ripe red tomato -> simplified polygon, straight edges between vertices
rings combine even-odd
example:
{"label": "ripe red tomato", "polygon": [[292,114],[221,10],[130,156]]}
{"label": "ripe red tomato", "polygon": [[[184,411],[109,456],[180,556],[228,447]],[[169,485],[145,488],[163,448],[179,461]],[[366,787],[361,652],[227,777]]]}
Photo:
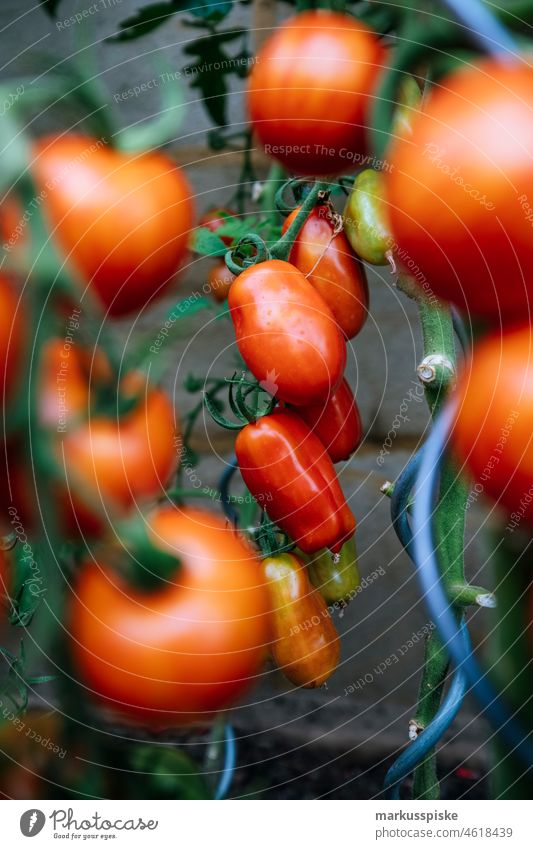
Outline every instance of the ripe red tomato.
{"label": "ripe red tomato", "polygon": [[277,665],[294,685],[308,688],[318,687],[330,678],[338,664],[340,656],[340,640],[322,596],[310,583],[306,567],[299,558],[291,554],[282,554],[266,558],[263,562],[264,575],[270,591],[274,637],[271,654]]}
{"label": "ripe red tomato", "polygon": [[160,295],[177,272],[186,252],[188,235],[193,225],[193,208],[192,191],[182,171],[162,153],[124,154],[88,136],[72,135],[43,138],[37,145],[33,170],[40,190],[46,193],[44,208],[55,238],[84,281],[90,285],[110,315],[118,316],[143,308],[152,298]]}
{"label": "ripe red tomato", "polygon": [[11,396],[14,386],[20,378],[20,370],[22,353],[23,319],[16,292],[10,280],[4,275],[0,273],[0,387],[3,387],[2,397],[4,401]]}
{"label": "ripe red tomato", "polygon": [[[218,235],[217,231],[227,222],[227,220],[235,217],[235,213],[227,208],[221,207],[215,207],[206,211],[200,218],[198,224],[199,227],[203,227]],[[231,246],[233,240],[231,236],[223,235],[219,237],[227,246]]]}
{"label": "ripe red tomato", "polygon": [[176,469],[179,459],[173,407],[166,393],[160,389],[147,386],[141,375],[131,374],[120,384],[123,392],[140,393],[139,401],[133,409],[119,418],[97,413],[86,420],[68,427],[58,443],[58,457],[65,474],[67,486],[72,499],[74,513],[78,515],[77,505],[98,516],[114,515],[127,512],[134,504],[152,499],[162,492]]}
{"label": "ripe red tomato", "polygon": [[385,59],[385,51],[373,32],[351,17],[330,11],[321,10],[304,12],[286,21],[265,43],[259,52],[250,76],[248,94],[248,107],[252,125],[266,152],[282,162],[289,170],[305,175],[323,175],[341,172],[363,163],[367,152],[366,127],[373,100],[373,90]]}
{"label": "ripe red tomato", "polygon": [[256,379],[267,384],[280,399],[296,405],[325,402],[341,381],[346,362],[346,345],[342,334],[328,306],[300,271],[291,264],[277,260],[270,260],[250,267],[239,275],[231,287],[228,300],[240,353]]}
{"label": "ripe red tomato", "polygon": [[224,302],[228,296],[229,291],[235,279],[235,275],[228,269],[224,261],[215,264],[209,272],[207,280],[212,296],[219,302]]}
{"label": "ripe red tomato", "polygon": [[452,434],[452,442],[457,459],[466,466],[475,480],[470,495],[475,499],[484,492],[502,505],[519,524],[522,518],[529,524],[533,524],[533,443],[532,436],[533,404],[533,340],[531,326],[509,329],[502,335],[494,333],[475,347],[471,362],[465,366],[457,387],[459,406]]}
{"label": "ripe red tomato", "polygon": [[71,600],[68,619],[75,667],[91,694],[106,705],[136,721],[156,728],[204,723],[237,699],[259,676],[270,639],[268,597],[257,558],[249,546],[217,516],[203,510],[164,506],[157,508],[148,518],[150,537],[154,545],[176,556],[180,562],[174,579],[155,591],[145,592],[132,588],[108,568],[104,558],[97,562],[87,562],[81,570],[75,593]]}
{"label": "ripe red tomato", "polygon": [[347,380],[343,379],[340,385],[324,405],[313,405],[297,408],[297,412],[326,448],[333,463],[347,460],[360,445],[363,434],[361,419],[355,399]]}
{"label": "ripe red tomato", "polygon": [[346,502],[331,460],[321,442],[296,413],[278,408],[272,414],[264,416],[243,428],[237,436],[235,451],[242,476],[249,490],[272,519],[305,553],[313,553],[325,548],[338,552],[346,540],[353,536],[355,529],[355,519]]}
{"label": "ripe red tomato", "polygon": [[[334,236],[334,224],[329,206],[323,205],[313,209],[305,222],[293,244],[289,258],[290,262],[300,270],[314,287],[329,307],[345,336],[350,339],[359,333],[367,317],[368,303],[368,289],[365,272],[361,262],[355,255],[343,231]],[[284,234],[298,213],[297,208],[287,218],[283,227]]]}
{"label": "ripe red tomato", "polygon": [[492,60],[485,60],[442,81],[429,98],[426,108],[414,119],[412,135],[393,144],[389,157],[390,167],[385,175],[390,221],[397,247],[396,257],[419,281],[425,290],[476,315],[496,319],[519,318],[530,312],[533,295],[533,159],[526,139],[533,137],[533,67],[519,63],[510,65]]}

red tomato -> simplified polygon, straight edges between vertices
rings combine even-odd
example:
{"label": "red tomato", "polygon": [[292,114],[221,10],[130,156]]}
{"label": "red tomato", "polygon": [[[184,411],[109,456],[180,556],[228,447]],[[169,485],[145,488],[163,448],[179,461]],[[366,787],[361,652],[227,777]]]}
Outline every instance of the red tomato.
{"label": "red tomato", "polygon": [[347,460],[360,445],[363,435],[361,419],[355,399],[347,381],[344,378],[340,385],[324,405],[313,405],[297,408],[297,412],[326,448],[333,463]]}
{"label": "red tomato", "polygon": [[332,463],[323,445],[296,413],[278,408],[272,414],[261,417],[255,423],[246,425],[237,436],[235,451],[242,476],[250,492],[266,510],[270,518],[306,553],[313,553],[323,548],[336,552],[355,532],[355,519],[346,502]]}
{"label": "red tomato", "polygon": [[235,275],[228,269],[224,261],[222,261],[214,265],[208,274],[207,281],[209,285],[211,294],[219,302],[225,301],[228,296],[231,287],[235,279]]}
{"label": "red tomato", "polygon": [[44,208],[56,239],[84,282],[90,284],[106,309],[115,317],[143,308],[152,298],[160,295],[177,272],[186,252],[188,235],[193,225],[193,208],[192,191],[182,171],[162,153],[124,154],[90,137],[74,134],[60,137],[47,137],[38,142],[33,168],[39,188],[46,193]]}
{"label": "red tomato", "polygon": [[[203,227],[218,235],[217,231],[227,222],[227,220],[235,217],[235,213],[227,208],[221,207],[215,207],[206,211],[200,218],[198,224],[199,227]],[[231,246],[233,240],[231,236],[223,235],[219,237],[227,246]]]}
{"label": "red tomato", "polygon": [[533,294],[533,158],[527,140],[533,137],[533,67],[519,63],[510,65],[494,60],[485,60],[475,67],[462,70],[441,82],[429,99],[425,110],[414,119],[412,136],[394,143],[388,157],[390,165],[385,176],[391,226],[397,245],[397,258],[416,277],[427,292],[454,303],[460,308],[492,319],[522,317],[530,313]]}
{"label": "red tomato", "polygon": [[532,432],[533,410],[533,340],[531,327],[527,325],[507,331],[502,335],[491,335],[474,348],[472,361],[465,366],[457,387],[459,407],[452,435],[452,442],[457,458],[466,465],[475,480],[470,494],[475,499],[484,492],[502,505],[519,524],[522,519],[531,525],[533,521],[533,443]]}
{"label": "red tomato", "polygon": [[139,403],[119,419],[96,413],[87,420],[67,428],[58,445],[58,457],[64,471],[69,492],[73,500],[73,513],[77,514],[77,504],[98,515],[114,515],[126,512],[135,504],[147,501],[161,494],[177,467],[179,458],[177,449],[173,407],[166,393],[159,389],[147,387],[140,375],[130,374],[122,383],[122,392],[140,392]]}
{"label": "red tomato", "polygon": [[263,562],[263,571],[270,591],[274,637],[272,651],[275,662],[293,684],[307,688],[318,687],[330,678],[338,665],[340,654],[340,640],[322,596],[310,583],[306,566],[293,554],[282,554],[266,558]]}
{"label": "red tomato", "polygon": [[18,297],[10,280],[4,275],[0,274],[0,386],[3,386],[2,399],[7,399],[12,393],[14,385],[20,380],[20,372],[22,352],[23,322],[21,311],[18,301]]}
{"label": "red tomato", "polygon": [[334,12],[321,10],[304,12],[286,21],[265,43],[259,52],[249,79],[248,107],[252,125],[266,152],[280,161],[290,170],[300,174],[323,175],[341,172],[363,163],[367,150],[366,132],[376,81],[384,63],[385,52],[374,33],[351,17]]}
{"label": "red tomato", "polygon": [[[313,208],[293,244],[289,258],[290,262],[302,272],[318,292],[329,307],[345,336],[350,339],[358,334],[367,318],[368,302],[368,288],[364,269],[360,261],[355,255],[343,231],[334,236],[334,226],[331,209],[326,205]],[[287,218],[283,227],[284,234],[298,213],[297,208]]]}
{"label": "red tomato", "polygon": [[99,701],[139,722],[157,728],[205,722],[235,701],[259,676],[269,642],[269,604],[259,562],[250,547],[216,515],[202,510],[164,506],[158,508],[148,517],[150,537],[154,545],[176,556],[180,562],[174,579],[155,591],[143,592],[131,587],[109,570],[104,557],[98,562],[87,562],[80,572],[75,594],[71,600],[68,618],[75,667],[88,689]]}
{"label": "red tomato", "polygon": [[228,300],[240,353],[257,380],[265,382],[280,399],[296,405],[325,402],[341,381],[346,362],[346,348],[343,336],[329,308],[313,287],[292,264],[276,260],[270,260],[251,267],[241,273],[231,287]]}

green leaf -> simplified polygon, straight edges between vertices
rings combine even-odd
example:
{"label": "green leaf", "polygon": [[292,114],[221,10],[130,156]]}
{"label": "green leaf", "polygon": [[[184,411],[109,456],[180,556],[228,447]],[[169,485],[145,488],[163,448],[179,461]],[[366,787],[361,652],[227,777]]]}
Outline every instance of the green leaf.
{"label": "green leaf", "polygon": [[[140,791],[145,798],[178,800],[193,799],[208,799],[212,797],[201,774],[195,764],[184,752],[177,748],[146,745],[137,745],[133,750],[131,760],[132,767],[136,775],[133,784],[134,790],[133,799]],[[142,773],[142,781],[139,781],[138,773]]]}
{"label": "green leaf", "polygon": [[155,30],[171,17],[180,12],[189,11],[194,17],[210,23],[215,23],[222,20],[231,10],[234,0],[181,0],[167,0],[167,2],[161,2],[153,3],[138,10],[135,15],[122,21],[119,25],[119,33],[105,40],[109,42],[120,42],[133,40],[141,37]]}
{"label": "green leaf", "polygon": [[56,12],[61,0],[40,0],[40,4],[50,17],[55,17]]}
{"label": "green leaf", "polygon": [[227,252],[228,248],[224,243],[217,235],[206,228],[196,228],[191,235],[189,242],[189,249],[198,254],[210,256],[224,256]]}

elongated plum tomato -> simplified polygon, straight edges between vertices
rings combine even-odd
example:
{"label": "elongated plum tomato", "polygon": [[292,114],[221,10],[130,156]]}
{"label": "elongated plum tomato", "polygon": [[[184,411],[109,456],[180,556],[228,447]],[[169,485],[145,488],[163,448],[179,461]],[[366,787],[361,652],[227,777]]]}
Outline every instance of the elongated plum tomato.
{"label": "elongated plum tomato", "polygon": [[376,81],[384,63],[385,51],[374,33],[362,24],[345,15],[327,11],[307,11],[290,18],[269,37],[259,52],[249,80],[248,107],[252,125],[266,152],[282,162],[289,170],[299,174],[323,175],[341,172],[354,167],[366,154],[368,117],[372,108]]}
{"label": "elongated plum tomato", "polygon": [[89,284],[111,316],[119,316],[142,308],[153,298],[161,294],[177,272],[185,255],[188,235],[193,225],[193,208],[192,191],[182,171],[166,156],[157,152],[130,154],[119,152],[91,137],[71,134],[66,136],[42,138],[36,146],[33,169],[39,188],[46,191],[45,212],[56,239],[84,282]]}
{"label": "elongated plum tomato", "polygon": [[277,665],[294,685],[309,688],[317,687],[327,681],[337,667],[340,656],[340,641],[322,596],[311,585],[304,562],[292,554],[281,554],[266,558],[263,562],[263,572],[270,592],[272,611],[273,632],[272,655]]}
{"label": "elongated plum tomato", "polygon": [[483,492],[502,505],[514,520],[533,524],[533,440],[531,423],[533,419],[533,339],[531,327],[527,325],[489,336],[475,347],[471,361],[465,365],[457,387],[458,410],[452,433],[452,444],[459,463],[464,463],[474,478],[474,492]]}
{"label": "elongated plum tomato", "polygon": [[331,395],[325,405],[313,405],[298,407],[296,411],[326,448],[333,463],[347,460],[360,445],[363,433],[360,415],[354,396],[347,381],[343,379],[336,391]]}
{"label": "elongated plum tomato", "polygon": [[[313,209],[299,232],[291,250],[289,261],[302,272],[327,304],[345,336],[350,339],[359,333],[367,317],[368,303],[368,288],[364,269],[359,259],[355,256],[345,235],[341,232],[334,236],[334,222],[330,208],[326,204]],[[298,213],[296,208],[287,218],[283,227],[284,234]]]}
{"label": "elongated plum tomato", "polygon": [[329,551],[324,550],[306,559],[310,579],[313,586],[317,588],[326,602],[330,604],[345,606],[354,598],[360,584],[355,537],[351,538],[343,546],[337,558],[333,559]]}
{"label": "elongated plum tomato", "polygon": [[489,318],[519,319],[530,313],[533,296],[533,244],[531,220],[531,199],[533,195],[533,158],[526,140],[533,137],[533,68],[525,63],[508,64],[485,59],[475,67],[462,70],[443,80],[429,98],[425,110],[414,120],[411,138],[395,142],[388,155],[390,167],[385,176],[389,215],[393,233],[407,264],[419,267],[415,277],[423,284],[425,280],[436,296],[476,315]]}
{"label": "elongated plum tomato", "polygon": [[345,233],[354,251],[364,260],[375,265],[386,265],[393,250],[394,241],[388,216],[387,203],[385,199],[385,179],[383,173],[372,169],[365,169],[359,173],[355,179],[351,193],[346,204],[343,217]]}
{"label": "elongated plum tomato", "polygon": [[97,700],[137,722],[156,728],[204,723],[233,702],[259,677],[270,640],[269,601],[259,562],[250,547],[217,516],[205,510],[158,507],[148,518],[149,534],[154,545],[180,559],[175,578],[152,592],[135,590],[109,569],[104,557],[97,562],[87,562],[81,569],[68,614],[73,660],[82,680]]}
{"label": "elongated plum tomato", "polygon": [[18,303],[18,297],[14,285],[5,275],[0,274],[0,387],[3,387],[2,398],[9,399],[19,376],[21,365],[23,331],[24,324],[21,309]]}
{"label": "elongated plum tomato", "polygon": [[343,544],[355,532],[355,519],[346,502],[332,463],[324,446],[298,415],[288,410],[278,409],[271,414],[264,416],[243,428],[237,436],[235,451],[242,476],[251,493],[266,510],[271,519],[294,540],[305,553],[312,553],[326,547],[335,552],[339,551]]}
{"label": "elongated plum tomato", "polygon": [[237,277],[230,290],[228,300],[240,353],[257,380],[277,385],[276,394],[280,399],[296,405],[325,402],[341,381],[346,362],[346,345],[342,334],[328,306],[301,272],[291,264],[277,260],[270,260],[248,268]]}

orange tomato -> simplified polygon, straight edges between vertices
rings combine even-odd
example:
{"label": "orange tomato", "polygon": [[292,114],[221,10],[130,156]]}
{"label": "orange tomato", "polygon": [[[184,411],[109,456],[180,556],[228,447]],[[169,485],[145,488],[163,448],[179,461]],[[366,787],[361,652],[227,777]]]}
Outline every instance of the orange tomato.
{"label": "orange tomato", "polygon": [[282,162],[289,170],[299,174],[324,175],[341,172],[363,163],[368,149],[366,133],[377,78],[385,61],[385,51],[374,33],[361,23],[346,15],[324,10],[302,12],[281,25],[262,47],[253,66],[249,81],[248,106],[252,126],[266,152]]}
{"label": "orange tomato", "polygon": [[122,153],[91,137],[71,134],[63,136],[42,138],[36,146],[33,168],[38,186],[45,194],[44,209],[54,235],[66,256],[112,316],[119,316],[142,308],[155,297],[160,295],[176,274],[185,255],[188,235],[193,225],[193,208],[192,191],[182,171],[166,156],[158,152],[135,154]]}
{"label": "orange tomato", "polygon": [[533,294],[533,159],[527,140],[533,136],[533,68],[525,63],[508,64],[494,60],[483,60],[442,80],[429,97],[426,107],[413,121],[412,136],[393,143],[388,158],[390,167],[384,175],[389,216],[394,238],[397,260],[415,275],[425,290],[475,315],[493,319],[514,320],[530,315]]}
{"label": "orange tomato", "polygon": [[263,562],[263,571],[270,591],[274,637],[272,647],[272,656],[278,666],[293,684],[308,688],[317,687],[326,682],[338,666],[340,655],[340,641],[322,596],[311,584],[304,563],[292,554],[281,554],[266,558]]}
{"label": "orange tomato", "polygon": [[207,511],[166,506],[155,509],[148,518],[149,534],[154,546],[175,555],[178,561],[175,578],[152,592],[137,590],[109,570],[104,552],[96,562],[87,562],[80,571],[76,588],[71,600],[68,618],[74,664],[90,694],[105,705],[135,721],[157,728],[205,723],[234,702],[259,676],[270,639],[268,596],[262,578],[260,564],[252,550],[221,518]]}

